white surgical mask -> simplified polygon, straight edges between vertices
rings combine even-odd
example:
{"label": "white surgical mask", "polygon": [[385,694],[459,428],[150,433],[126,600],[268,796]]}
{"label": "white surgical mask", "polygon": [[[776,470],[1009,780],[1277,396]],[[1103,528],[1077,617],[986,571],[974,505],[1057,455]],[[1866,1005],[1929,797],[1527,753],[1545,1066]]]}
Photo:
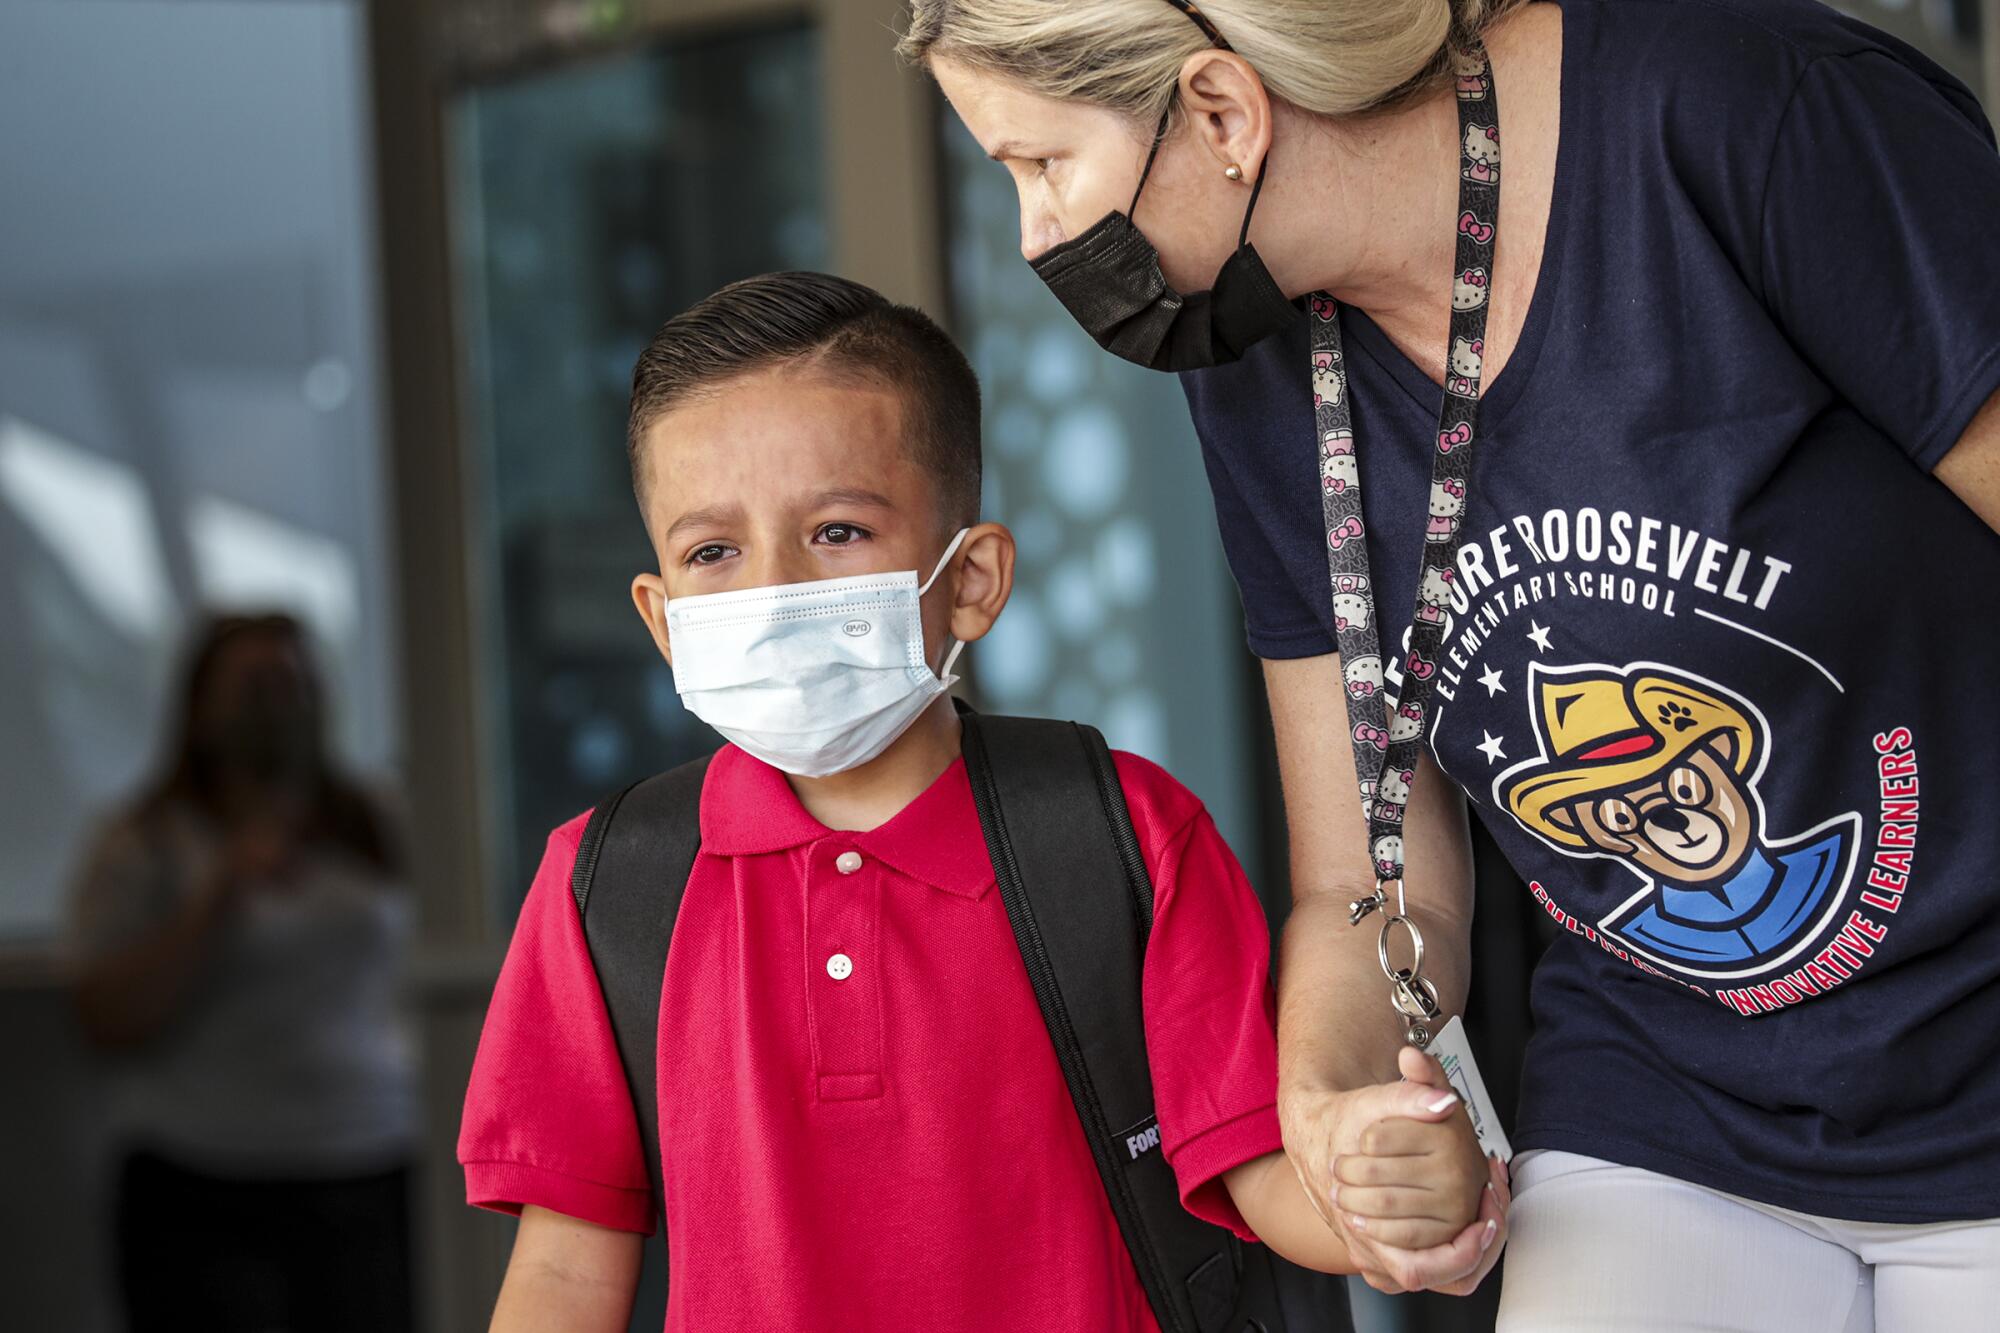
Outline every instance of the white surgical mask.
{"label": "white surgical mask", "polygon": [[915,570],[831,579],[669,599],[666,611],[676,687],[684,706],[753,757],[796,776],[822,777],[854,768],[878,756],[957,678],[949,674],[964,644],[954,641],[939,672],[933,674],[925,654],[920,600],[970,532],[960,530],[921,587]]}

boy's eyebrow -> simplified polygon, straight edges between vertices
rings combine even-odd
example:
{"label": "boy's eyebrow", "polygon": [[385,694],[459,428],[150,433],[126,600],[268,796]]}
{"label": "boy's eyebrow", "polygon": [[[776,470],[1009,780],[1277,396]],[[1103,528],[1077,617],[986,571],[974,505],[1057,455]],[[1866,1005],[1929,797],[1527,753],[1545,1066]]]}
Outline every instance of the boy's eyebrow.
{"label": "boy's eyebrow", "polygon": [[674,520],[665,530],[661,538],[662,542],[669,541],[683,530],[708,525],[720,525],[741,515],[739,507],[718,505],[687,511]]}
{"label": "boy's eyebrow", "polygon": [[843,504],[858,505],[889,509],[894,509],[893,503],[881,494],[861,488],[834,488],[820,493],[815,498],[813,507],[818,508]]}

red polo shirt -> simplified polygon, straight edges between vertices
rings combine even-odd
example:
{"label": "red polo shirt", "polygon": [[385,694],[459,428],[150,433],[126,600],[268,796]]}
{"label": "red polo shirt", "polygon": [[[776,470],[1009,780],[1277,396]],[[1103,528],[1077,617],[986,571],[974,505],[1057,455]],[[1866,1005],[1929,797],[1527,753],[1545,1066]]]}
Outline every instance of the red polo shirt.
{"label": "red polo shirt", "polygon": [[[701,803],[702,842],[670,949],[658,1039],[660,1115],[673,1274],[668,1329],[1155,1330],[1156,1326],[1098,1180],[997,890],[961,761],[888,823],[867,832],[828,831],[803,809],[780,773],[729,746],[712,762]],[[1280,1145],[1266,918],[1201,803],[1153,763],[1121,753],[1115,759],[1157,897],[1143,995],[1162,1144],[1188,1206],[1203,1218],[1244,1230],[1219,1175]],[[485,1022],[458,1142],[470,1203],[512,1212],[529,1203],[636,1233],[649,1231],[648,1182],[629,1096],[569,885],[582,819],[556,830],[525,904]]]}

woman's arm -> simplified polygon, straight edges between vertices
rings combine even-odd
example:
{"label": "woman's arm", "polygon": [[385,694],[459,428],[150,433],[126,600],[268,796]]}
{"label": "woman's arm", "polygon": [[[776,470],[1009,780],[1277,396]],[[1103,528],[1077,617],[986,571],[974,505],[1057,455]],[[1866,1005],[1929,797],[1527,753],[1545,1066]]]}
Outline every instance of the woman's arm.
{"label": "woman's arm", "polygon": [[1992,528],[2000,533],[2000,393],[1996,393],[1985,402],[1956,443],[1937,465],[1935,475]]}
{"label": "woman's arm", "polygon": [[[89,959],[76,980],[75,999],[86,1034],[99,1045],[114,1048],[140,1045],[156,1036],[177,1015],[192,983],[205,964],[217,930],[228,917],[245,882],[281,874],[293,859],[296,841],[287,830],[258,821],[230,834],[219,856],[196,873],[197,881],[173,914],[119,948]],[[111,886],[86,882],[81,893],[88,899],[116,891]],[[90,873],[97,876],[116,875],[116,869],[99,863]],[[170,854],[157,849],[153,854],[165,858]]]}
{"label": "woman's arm", "polygon": [[[1282,944],[1279,978],[1281,1088],[1308,1092],[1349,1090],[1397,1078],[1397,1055],[1403,1039],[1375,953],[1379,919],[1351,927],[1347,907],[1374,887],[1352,755],[1338,656],[1264,662],[1284,797],[1294,901]],[[1426,940],[1425,974],[1436,985],[1446,1014],[1458,1011],[1466,993],[1472,902],[1470,847],[1462,795],[1425,757],[1415,782],[1406,819],[1407,903]]]}
{"label": "woman's arm", "polygon": [[76,981],[75,1000],[85,1033],[98,1045],[108,1048],[137,1047],[157,1035],[178,1011],[187,987],[206,957],[210,940],[227,910],[230,884],[220,872],[207,876],[172,919],[130,945],[86,964]]}
{"label": "woman's arm", "polygon": [[492,1333],[537,1333],[558,1328],[566,1333],[626,1333],[640,1268],[643,1237],[530,1205],[522,1209],[520,1225],[491,1324]]}
{"label": "woman's arm", "polygon": [[[1350,926],[1347,905],[1373,888],[1337,655],[1264,663],[1284,794],[1295,901],[1282,940],[1278,979],[1280,1085],[1279,1110],[1288,1155],[1314,1208],[1322,1211],[1370,1284],[1388,1290],[1454,1285],[1482,1269],[1480,1226],[1470,1227],[1449,1246],[1417,1253],[1376,1245],[1333,1209],[1335,1157],[1362,1152],[1361,1136],[1373,1122],[1391,1114],[1427,1118],[1421,1088],[1394,1084],[1402,1036],[1375,953],[1379,922]],[[1425,969],[1447,1015],[1461,1008],[1466,990],[1473,895],[1469,841],[1462,795],[1426,758],[1413,786],[1405,824],[1406,902],[1426,941]]]}

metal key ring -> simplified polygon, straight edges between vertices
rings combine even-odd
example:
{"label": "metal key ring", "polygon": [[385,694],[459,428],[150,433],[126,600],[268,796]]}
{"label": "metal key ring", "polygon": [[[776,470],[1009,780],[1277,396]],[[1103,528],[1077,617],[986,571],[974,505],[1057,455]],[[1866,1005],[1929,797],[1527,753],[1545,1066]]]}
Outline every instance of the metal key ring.
{"label": "metal key ring", "polygon": [[1378,958],[1382,971],[1393,981],[1403,980],[1403,974],[1391,963],[1389,944],[1392,929],[1400,925],[1409,935],[1414,955],[1407,974],[1412,979],[1420,974],[1424,957],[1424,943],[1420,931],[1408,917],[1396,915],[1384,919],[1378,938]]}

